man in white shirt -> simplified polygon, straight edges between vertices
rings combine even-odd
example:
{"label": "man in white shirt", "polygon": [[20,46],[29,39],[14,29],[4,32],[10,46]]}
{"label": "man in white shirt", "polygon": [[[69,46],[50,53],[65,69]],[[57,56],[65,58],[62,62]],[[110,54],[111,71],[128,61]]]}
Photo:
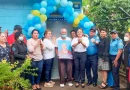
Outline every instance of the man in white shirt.
{"label": "man in white shirt", "polygon": [[68,71],[66,72],[68,80],[68,85],[70,86],[74,85],[71,83],[72,79],[72,60],[71,62],[72,58],[71,45],[71,40],[68,36],[67,38],[67,30],[64,28],[62,28],[60,34],[61,32],[61,36],[60,37],[56,39],[56,53],[58,57],[59,64],[59,68],[60,82],[60,87],[64,87],[65,81],[65,71]]}

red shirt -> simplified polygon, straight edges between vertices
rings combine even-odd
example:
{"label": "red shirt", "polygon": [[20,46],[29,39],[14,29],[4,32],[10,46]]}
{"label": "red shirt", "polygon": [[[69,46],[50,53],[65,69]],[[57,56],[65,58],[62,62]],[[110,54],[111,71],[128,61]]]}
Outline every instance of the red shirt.
{"label": "red shirt", "polygon": [[[15,43],[15,34],[14,33],[10,35],[7,37],[8,44],[11,45]],[[24,39],[24,43],[28,42],[27,41],[25,37]]]}

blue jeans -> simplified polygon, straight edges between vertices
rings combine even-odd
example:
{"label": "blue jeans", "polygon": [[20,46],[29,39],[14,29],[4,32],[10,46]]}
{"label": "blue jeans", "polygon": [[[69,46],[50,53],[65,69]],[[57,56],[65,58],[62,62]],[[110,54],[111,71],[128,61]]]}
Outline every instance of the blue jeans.
{"label": "blue jeans", "polygon": [[32,63],[31,67],[34,69],[38,68],[37,69],[37,70],[32,73],[36,73],[38,75],[36,76],[31,75],[30,80],[30,81],[32,85],[39,84],[40,82],[41,75],[42,71],[43,64],[43,60],[39,60],[41,61],[32,61]]}
{"label": "blue jeans", "polygon": [[42,62],[44,62],[45,72],[45,81],[48,82],[51,80],[51,72],[53,64],[54,58],[50,58],[52,59],[47,59]]}
{"label": "blue jeans", "polygon": [[84,83],[85,81],[85,70],[86,56],[86,52],[76,52],[74,53],[74,57],[75,71],[75,80],[77,83],[81,83],[79,82]]}
{"label": "blue jeans", "polygon": [[118,66],[117,67],[113,66],[113,61],[115,60],[116,56],[117,55],[110,55],[110,63],[113,77],[114,81],[114,90],[120,90],[119,81],[120,83],[119,76],[119,72],[121,61],[121,57],[118,61]]}
{"label": "blue jeans", "polygon": [[[98,55],[96,54],[92,55],[87,55],[86,68],[86,73],[88,81],[89,82],[97,83],[98,75]],[[92,77],[91,73],[91,69],[92,69],[93,77]]]}

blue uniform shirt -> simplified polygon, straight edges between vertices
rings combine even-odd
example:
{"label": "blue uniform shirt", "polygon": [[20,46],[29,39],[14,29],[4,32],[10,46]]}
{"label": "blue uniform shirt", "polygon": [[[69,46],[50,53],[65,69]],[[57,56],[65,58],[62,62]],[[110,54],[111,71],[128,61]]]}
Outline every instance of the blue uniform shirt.
{"label": "blue uniform shirt", "polygon": [[123,43],[121,39],[117,37],[116,39],[112,39],[110,42],[110,47],[109,54],[112,55],[117,55],[119,49],[123,49]]}
{"label": "blue uniform shirt", "polygon": [[98,49],[96,44],[91,41],[93,39],[95,39],[96,42],[100,42],[99,37],[97,36],[95,36],[91,38],[89,36],[88,40],[89,38],[89,45],[87,49],[87,54],[89,55],[93,55],[97,53]]}

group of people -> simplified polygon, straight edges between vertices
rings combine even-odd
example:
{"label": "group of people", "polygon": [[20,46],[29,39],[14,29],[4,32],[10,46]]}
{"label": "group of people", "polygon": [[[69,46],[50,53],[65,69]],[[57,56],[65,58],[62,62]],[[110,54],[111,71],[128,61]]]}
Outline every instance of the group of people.
{"label": "group of people", "polygon": [[[87,86],[91,85],[92,83],[95,88],[97,85],[98,75],[98,71],[100,71],[102,76],[102,82],[99,86],[99,88],[103,89],[107,88],[108,85],[107,80],[108,76],[108,72],[111,71],[113,76],[114,81],[114,85],[113,86],[114,90],[120,90],[120,88],[119,71],[121,63],[121,59],[123,61],[126,68],[127,74],[126,74],[128,79],[128,70],[130,67],[129,63],[130,56],[129,58],[130,50],[130,33],[126,33],[124,37],[124,44],[121,38],[119,38],[118,33],[116,30],[111,31],[110,34],[111,38],[109,39],[107,35],[108,35],[107,30],[105,29],[100,29],[99,35],[101,36],[96,35],[96,30],[95,28],[91,28],[89,35],[84,34],[82,29],[78,29],[77,31],[73,30],[70,33],[71,37],[70,39],[67,35],[67,29],[63,28],[61,29],[59,38],[53,37],[52,36],[51,30],[47,29],[44,34],[44,38],[43,39],[39,39],[39,31],[36,29],[33,30],[31,34],[32,38],[31,37],[28,41],[22,33],[22,27],[19,25],[15,25],[14,28],[14,33],[9,36],[5,33],[0,32],[0,61],[2,60],[6,60],[9,62],[12,55],[14,58],[14,62],[18,60],[19,62],[18,66],[20,67],[20,66],[28,56],[32,59],[31,66],[32,68],[36,68],[38,69],[34,72],[38,75],[36,76],[31,75],[30,74],[29,79],[32,85],[32,89],[35,90],[41,90],[39,83],[40,83],[41,76],[43,67],[44,67],[45,77],[45,81],[44,86],[47,87],[53,87],[55,84],[55,82],[51,80],[51,77],[53,62],[56,55],[58,58],[58,64],[60,80],[60,87],[64,87],[66,83],[66,81],[68,86],[73,86],[73,81],[75,81],[75,87],[79,87],[80,85],[83,89],[85,86],[85,73],[87,77]],[[130,83],[128,83],[128,87],[127,85],[128,90],[130,89]]]}

